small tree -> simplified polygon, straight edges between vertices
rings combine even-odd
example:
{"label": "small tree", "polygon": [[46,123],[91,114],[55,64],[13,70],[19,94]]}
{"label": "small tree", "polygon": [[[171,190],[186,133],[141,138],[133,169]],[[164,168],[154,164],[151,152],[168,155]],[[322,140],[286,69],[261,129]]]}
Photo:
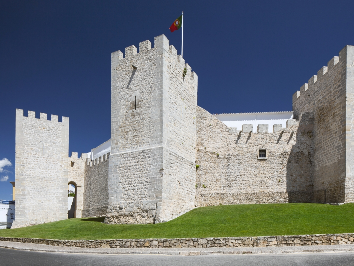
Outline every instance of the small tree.
{"label": "small tree", "polygon": [[75,197],[75,192],[71,190],[68,190],[68,197]]}

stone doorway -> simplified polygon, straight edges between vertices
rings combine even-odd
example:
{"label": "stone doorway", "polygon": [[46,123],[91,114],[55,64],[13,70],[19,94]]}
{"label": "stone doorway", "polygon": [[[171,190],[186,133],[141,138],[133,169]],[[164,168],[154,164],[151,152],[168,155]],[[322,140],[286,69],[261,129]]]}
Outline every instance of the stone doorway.
{"label": "stone doorway", "polygon": [[68,219],[72,218],[76,218],[76,206],[77,190],[77,186],[75,182],[69,182],[68,187]]}

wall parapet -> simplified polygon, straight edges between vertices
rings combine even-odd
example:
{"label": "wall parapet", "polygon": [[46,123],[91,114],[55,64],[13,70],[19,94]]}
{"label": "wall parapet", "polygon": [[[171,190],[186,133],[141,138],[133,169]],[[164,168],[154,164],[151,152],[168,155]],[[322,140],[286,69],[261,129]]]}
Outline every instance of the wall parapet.
{"label": "wall parapet", "polygon": [[41,120],[56,122],[60,123],[64,123],[68,124],[69,122],[69,117],[62,116],[62,122],[58,122],[58,115],[55,115],[51,114],[51,118],[52,119],[48,120],[48,114],[44,113],[40,113],[40,118],[36,118],[35,115],[36,113],[33,111],[28,111],[28,116],[26,117],[23,112],[23,109],[16,109],[16,116],[18,117],[31,118]]}
{"label": "wall parapet", "polygon": [[110,152],[108,152],[108,153],[101,156],[93,160],[92,160],[89,158],[86,159],[86,164],[91,167],[99,164],[102,162],[104,162],[108,160],[110,155]]}
{"label": "wall parapet", "polygon": [[[308,95],[304,92],[310,93],[312,92],[312,88],[315,86],[316,82],[324,78],[324,76],[333,70],[335,66],[339,63],[340,59],[340,57],[339,56],[335,56],[328,62],[327,66],[323,66],[317,73],[317,75],[313,75],[308,81],[308,82],[301,86],[299,91],[296,91],[293,95],[292,100],[293,104],[301,97],[305,97]],[[345,48],[339,53],[341,54],[342,52]]]}
{"label": "wall parapet", "polygon": [[[294,126],[298,126],[299,122],[297,120],[293,119],[288,119],[286,122],[286,128],[284,128],[283,129],[282,124],[274,124],[273,127],[273,132],[276,133],[280,131],[288,130],[292,128]],[[237,128],[233,127],[229,127],[229,132],[234,133],[242,132],[244,133],[248,133],[253,132],[253,125],[251,124],[243,124],[242,126],[242,130],[238,131]],[[266,124],[258,124],[257,129],[257,133],[252,133],[255,134],[259,133],[263,134],[266,133],[270,133],[268,129],[270,125]]]}
{"label": "wall parapet", "polygon": [[78,156],[78,152],[72,152],[71,156],[68,158],[73,159],[80,159],[84,160],[89,158],[88,157],[87,153],[81,153],[80,157]]}
{"label": "wall parapet", "polygon": [[[162,35],[158,36],[154,38],[154,45],[153,49],[149,40],[144,41],[139,43],[139,52],[135,45],[132,45],[125,48],[124,55],[122,51],[118,50],[112,53],[111,56],[112,62],[118,62],[122,60],[135,58],[133,57],[142,53],[146,53],[154,49],[164,49],[172,55],[177,57],[177,61],[184,66],[186,72],[185,72],[184,76],[189,76],[193,80],[197,80],[197,74],[194,72],[192,70],[188,63],[186,63],[182,56],[177,54],[177,49],[173,45],[169,45],[169,41],[166,36],[162,34]],[[132,65],[133,68],[137,68],[137,66]]]}

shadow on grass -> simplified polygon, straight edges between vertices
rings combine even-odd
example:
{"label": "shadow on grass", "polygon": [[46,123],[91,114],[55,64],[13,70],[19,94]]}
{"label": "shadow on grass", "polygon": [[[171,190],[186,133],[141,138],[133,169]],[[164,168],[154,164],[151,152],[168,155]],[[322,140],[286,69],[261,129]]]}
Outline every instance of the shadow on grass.
{"label": "shadow on grass", "polygon": [[92,217],[90,218],[84,218],[80,220],[83,221],[87,221],[100,222],[100,223],[104,222],[105,217]]}

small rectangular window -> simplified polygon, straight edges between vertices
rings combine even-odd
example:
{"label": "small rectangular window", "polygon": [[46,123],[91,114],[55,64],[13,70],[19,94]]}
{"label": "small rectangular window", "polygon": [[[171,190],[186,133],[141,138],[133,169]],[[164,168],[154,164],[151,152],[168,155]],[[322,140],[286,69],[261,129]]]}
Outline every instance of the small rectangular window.
{"label": "small rectangular window", "polygon": [[261,149],[259,150],[259,154],[258,158],[261,159],[266,159],[267,157],[266,149]]}

